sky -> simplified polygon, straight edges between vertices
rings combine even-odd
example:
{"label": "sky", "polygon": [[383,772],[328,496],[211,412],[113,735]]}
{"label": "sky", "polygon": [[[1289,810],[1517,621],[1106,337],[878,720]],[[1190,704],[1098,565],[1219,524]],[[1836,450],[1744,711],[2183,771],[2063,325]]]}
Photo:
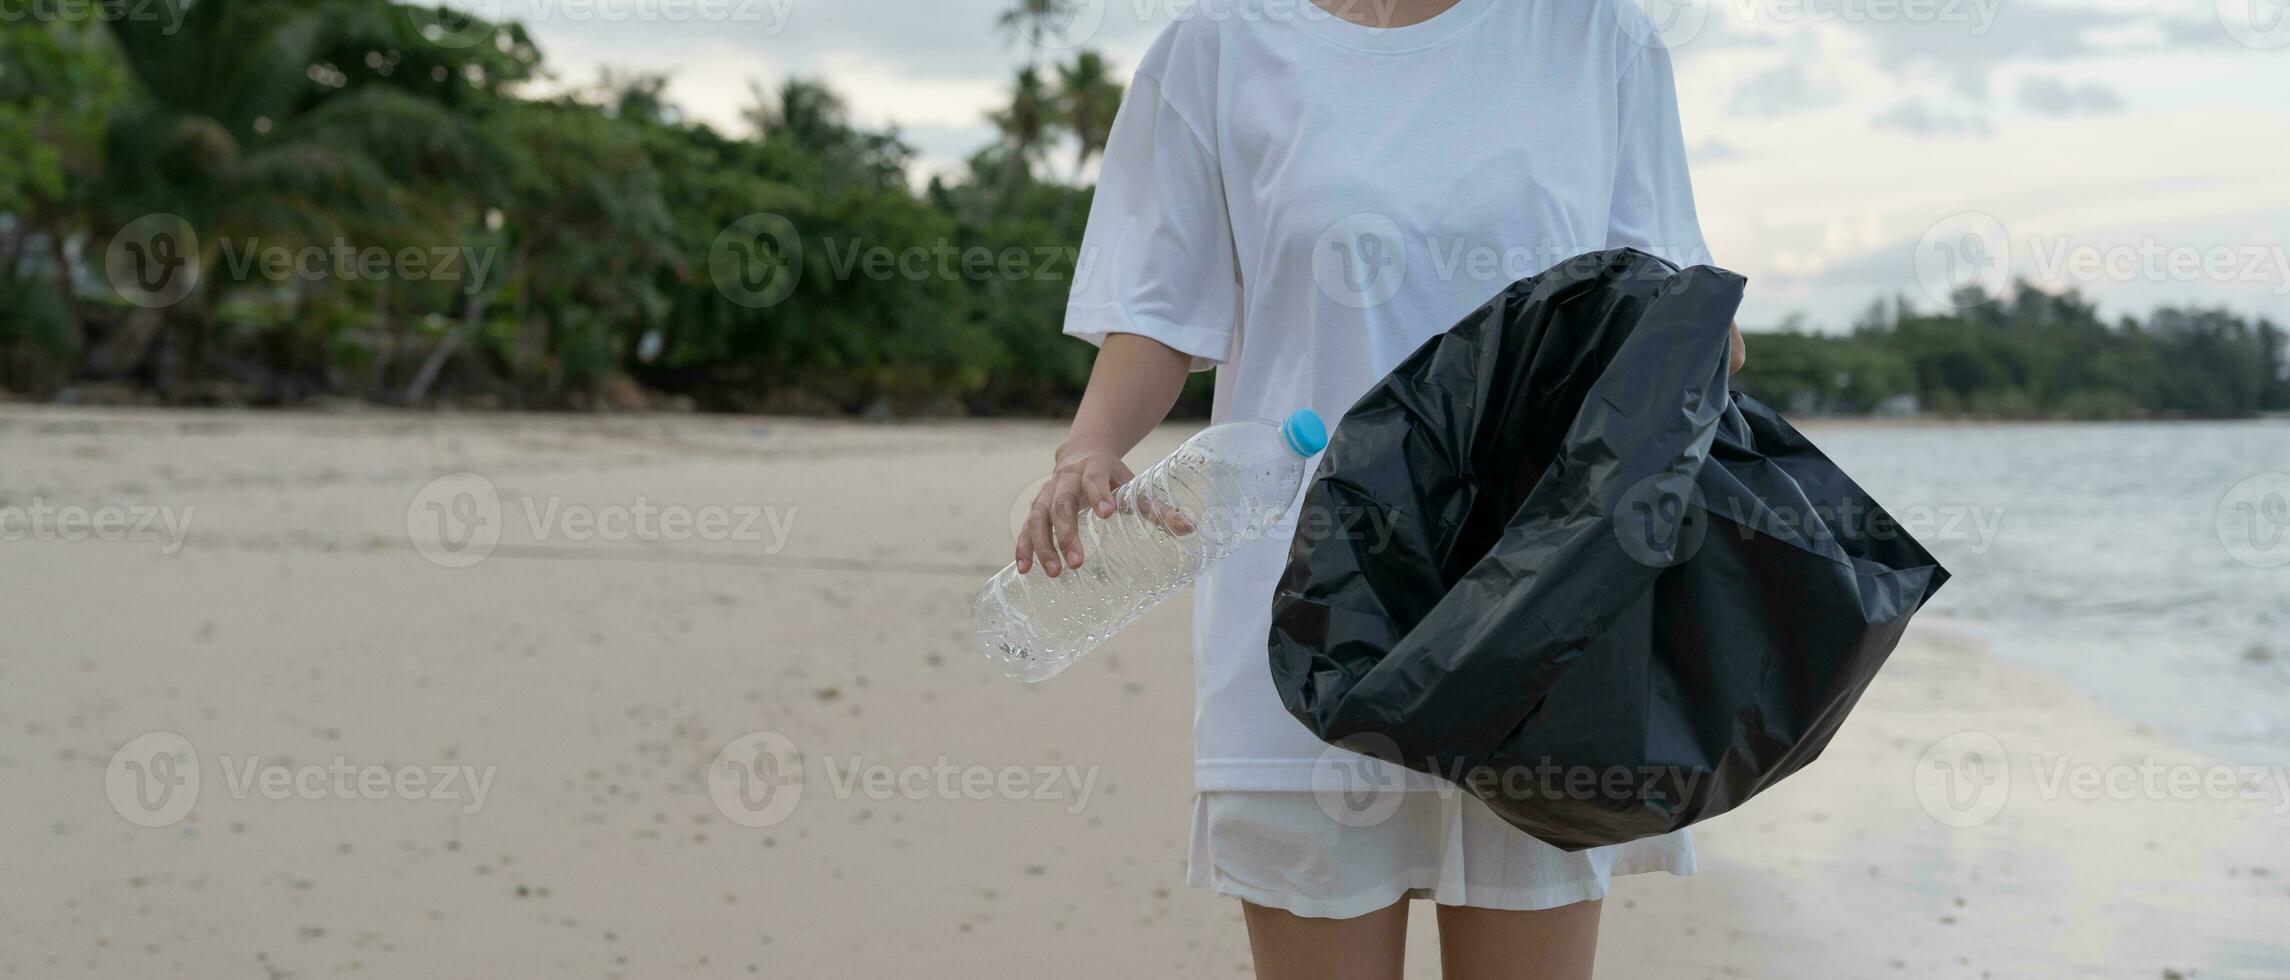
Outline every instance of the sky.
{"label": "sky", "polygon": [[[2158,304],[2224,307],[2290,324],[2290,0],[1643,0],[1672,49],[1699,210],[1716,262],[1750,277],[1743,326],[1767,329],[1800,317],[1808,329],[1843,330],[1877,298],[1897,295],[1926,310],[1944,305],[1955,285],[2025,279],[2051,292],[2075,288],[2111,315],[2143,315]],[[1010,76],[1026,57],[994,25],[1009,0],[449,0],[450,5],[527,22],[563,84],[587,84],[605,67],[670,74],[669,97],[693,116],[736,131],[753,81],[770,87],[790,75],[824,78],[868,125],[896,124],[919,151],[922,171],[950,169],[994,136],[983,115],[1006,99]],[[1088,0],[1051,58],[1082,44],[1107,54],[1124,77],[1166,23],[1193,7],[1189,0]]]}

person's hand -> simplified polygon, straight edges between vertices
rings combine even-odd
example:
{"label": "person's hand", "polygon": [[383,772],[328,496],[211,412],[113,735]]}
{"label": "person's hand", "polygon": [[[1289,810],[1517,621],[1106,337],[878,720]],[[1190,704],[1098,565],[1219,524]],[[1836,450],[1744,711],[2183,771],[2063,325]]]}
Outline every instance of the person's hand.
{"label": "person's hand", "polygon": [[1742,334],[1736,322],[1731,329],[1729,352],[1729,374],[1738,373],[1744,366],[1746,362],[1746,345]]}
{"label": "person's hand", "polygon": [[1051,479],[1040,490],[1017,534],[1014,560],[1019,574],[1026,574],[1038,560],[1046,575],[1056,578],[1064,568],[1080,567],[1086,558],[1078,533],[1078,517],[1086,506],[1102,517],[1111,517],[1116,509],[1115,490],[1134,476],[1117,454],[1101,447],[1069,447],[1059,449]]}

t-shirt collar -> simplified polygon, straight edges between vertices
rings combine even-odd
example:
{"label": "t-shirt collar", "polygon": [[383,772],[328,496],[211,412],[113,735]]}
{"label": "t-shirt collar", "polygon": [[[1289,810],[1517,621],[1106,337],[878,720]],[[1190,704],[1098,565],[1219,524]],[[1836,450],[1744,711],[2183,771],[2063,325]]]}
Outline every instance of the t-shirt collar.
{"label": "t-shirt collar", "polygon": [[[1471,27],[1490,9],[1505,0],[1460,0],[1454,6],[1426,21],[1397,28],[1372,28],[1355,23],[1331,13],[1308,0],[1293,0],[1298,21],[1305,30],[1339,45],[1365,51],[1396,54],[1420,50],[1440,43]],[[1373,4],[1380,0],[1345,0],[1357,4]]]}

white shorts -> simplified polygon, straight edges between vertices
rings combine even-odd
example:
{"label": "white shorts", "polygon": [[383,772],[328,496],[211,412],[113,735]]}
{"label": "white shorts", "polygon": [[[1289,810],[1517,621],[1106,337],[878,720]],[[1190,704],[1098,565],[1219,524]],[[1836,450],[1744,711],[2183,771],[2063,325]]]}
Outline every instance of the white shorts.
{"label": "white shorts", "polygon": [[1612,876],[1657,871],[1687,876],[1694,872],[1693,848],[1687,831],[1569,854],[1506,824],[1479,800],[1461,792],[1393,792],[1399,800],[1359,812],[1390,815],[1361,826],[1347,826],[1322,808],[1311,791],[1210,791],[1197,794],[1190,849],[1188,883],[1255,904],[1315,918],[1351,918],[1379,910],[1405,898],[1429,899],[1440,904],[1504,910],[1537,910],[1604,898]]}

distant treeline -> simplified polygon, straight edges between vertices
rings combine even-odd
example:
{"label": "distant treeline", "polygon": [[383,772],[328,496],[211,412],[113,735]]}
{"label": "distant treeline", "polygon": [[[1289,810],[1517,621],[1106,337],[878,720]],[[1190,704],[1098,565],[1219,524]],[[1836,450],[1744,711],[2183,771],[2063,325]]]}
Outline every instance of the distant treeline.
{"label": "distant treeline", "polygon": [[1798,412],[1853,413],[1914,410],[1930,414],[2017,418],[2227,417],[2290,410],[2290,335],[2275,324],[2218,311],[2161,308],[2143,321],[2125,318],[2110,324],[2077,294],[2054,295],[2021,284],[2005,299],[1972,292],[1957,295],[1950,313],[1917,313],[1898,301],[1874,305],[1848,334],[1819,334],[1797,329],[1750,334],[1750,358],[1738,386],[1782,408]]}
{"label": "distant treeline", "polygon": [[[991,120],[1000,135],[956,176],[912,185],[913,150],[898,133],[860,127],[825,85],[800,79],[755,95],[738,134],[690,121],[664,98],[664,77],[610,76],[570,93],[544,73],[542,54],[522,27],[389,0],[155,0],[76,7],[79,19],[0,18],[0,389],[33,398],[267,405],[334,396],[390,404],[565,408],[612,406],[827,413],[1044,413],[1068,409],[1087,378],[1091,349],[1058,333],[1091,192],[1080,180],[1103,147],[1122,94],[1114,67],[1086,50],[1045,64],[1040,40],[1066,0],[1016,0],[1001,24],[1031,56]],[[1865,411],[1912,394],[1927,411],[2022,415],[2233,414],[2285,406],[2281,331],[2218,314],[2165,311],[2140,324],[2103,325],[2078,299],[2025,290],[2009,301],[1974,298],[1948,316],[1894,314],[1844,337],[1762,333],[1753,340],[1748,385],[1800,410]],[[1180,410],[1206,409],[1206,377],[1197,375]]]}

